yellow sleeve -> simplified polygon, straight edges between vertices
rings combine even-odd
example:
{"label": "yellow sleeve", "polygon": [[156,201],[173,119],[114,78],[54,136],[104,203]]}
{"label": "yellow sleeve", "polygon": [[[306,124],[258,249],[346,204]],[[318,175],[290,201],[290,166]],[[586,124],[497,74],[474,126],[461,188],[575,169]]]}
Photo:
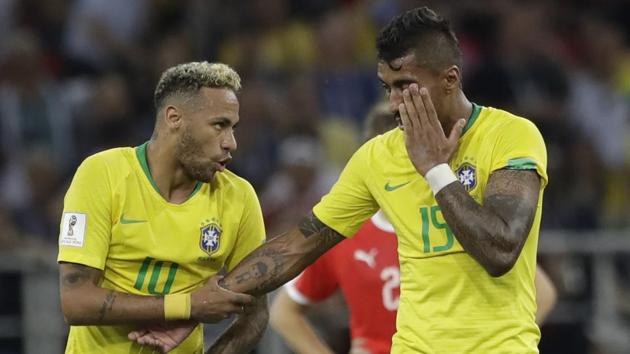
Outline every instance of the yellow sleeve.
{"label": "yellow sleeve", "polygon": [[528,120],[521,118],[515,118],[508,123],[502,128],[493,152],[491,171],[502,169],[527,169],[536,170],[542,179],[542,188],[547,184],[548,178],[546,170],[547,166],[547,154],[545,144],[542,136],[536,126]]}
{"label": "yellow sleeve", "polygon": [[108,170],[106,164],[97,154],[86,159],[79,167],[65,196],[63,213],[60,228],[58,261],[77,263],[100,269],[104,269],[110,241],[112,220],[111,219],[111,189]]}
{"label": "yellow sleeve", "polygon": [[262,213],[260,204],[253,188],[249,183],[245,182],[246,189],[244,194],[244,207],[242,216],[239,224],[239,228],[236,242],[232,251],[226,262],[227,271],[231,271],[234,268],[250,253],[265,242],[265,231]]}
{"label": "yellow sleeve", "polygon": [[342,172],[338,180],[330,191],[313,209],[314,215],[326,225],[346,237],[352,237],[365,221],[373,215],[378,209],[378,205],[368,188],[365,179],[369,178],[370,170],[368,162],[368,158],[371,144],[366,142],[352,157]]}

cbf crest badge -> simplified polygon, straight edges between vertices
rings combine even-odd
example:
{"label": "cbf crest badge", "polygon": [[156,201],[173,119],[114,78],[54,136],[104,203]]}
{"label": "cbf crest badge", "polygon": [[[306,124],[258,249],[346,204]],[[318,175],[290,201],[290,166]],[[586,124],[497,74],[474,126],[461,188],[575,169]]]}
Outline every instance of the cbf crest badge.
{"label": "cbf crest badge", "polygon": [[459,181],[463,186],[466,191],[470,191],[476,187],[477,184],[476,167],[468,163],[464,163],[457,169],[456,173]]}
{"label": "cbf crest badge", "polygon": [[219,249],[222,230],[218,223],[213,221],[200,228],[200,248],[208,254],[210,255],[214,253]]}

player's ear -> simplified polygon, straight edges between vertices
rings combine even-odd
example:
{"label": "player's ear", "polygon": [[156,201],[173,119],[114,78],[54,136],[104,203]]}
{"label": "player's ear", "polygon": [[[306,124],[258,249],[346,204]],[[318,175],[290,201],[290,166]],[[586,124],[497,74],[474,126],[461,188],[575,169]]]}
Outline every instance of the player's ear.
{"label": "player's ear", "polygon": [[163,117],[167,126],[172,129],[177,129],[181,126],[182,122],[182,114],[181,109],[173,105],[169,105],[164,108],[164,112]]}
{"label": "player's ear", "polygon": [[448,93],[453,92],[461,87],[460,80],[461,82],[461,75],[459,67],[455,65],[452,65],[444,70],[443,85],[444,91]]}

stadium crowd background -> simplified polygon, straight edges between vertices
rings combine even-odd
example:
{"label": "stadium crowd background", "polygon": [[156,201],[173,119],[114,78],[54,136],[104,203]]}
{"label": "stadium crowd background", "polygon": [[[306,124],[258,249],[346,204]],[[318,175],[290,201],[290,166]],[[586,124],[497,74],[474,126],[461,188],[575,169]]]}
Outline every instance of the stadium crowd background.
{"label": "stadium crowd background", "polygon": [[[452,19],[464,53],[464,86],[473,102],[509,110],[535,121],[545,138],[548,150],[550,183],[545,193],[541,237],[549,230],[588,231],[630,228],[630,2],[619,0],[499,1],[273,0],[230,1],[104,0],[0,0],[0,250],[16,254],[34,249],[49,250],[56,247],[63,194],[76,167],[88,155],[110,147],[139,145],[149,138],[154,122],[152,94],[159,75],[165,68],[181,62],[203,60],[224,62],[237,69],[245,85],[239,97],[241,122],[237,130],[238,148],[230,168],[250,181],[259,193],[269,235],[274,235],[305,214],[336,179],[337,173],[360,143],[360,121],[372,104],[384,96],[376,77],[375,31],[401,10],[426,3]],[[538,259],[558,288],[560,303],[543,329],[541,353],[609,353],[606,342],[597,336],[588,315],[593,286],[590,257],[567,254]],[[630,337],[630,256],[628,252],[615,263],[618,280],[616,312],[623,324],[607,334],[621,341]],[[0,272],[0,315],[20,312],[20,276]],[[13,353],[21,345],[0,335],[0,353]],[[577,303],[587,316],[573,316],[563,303]],[[334,304],[328,306],[328,313],[337,311]]]}

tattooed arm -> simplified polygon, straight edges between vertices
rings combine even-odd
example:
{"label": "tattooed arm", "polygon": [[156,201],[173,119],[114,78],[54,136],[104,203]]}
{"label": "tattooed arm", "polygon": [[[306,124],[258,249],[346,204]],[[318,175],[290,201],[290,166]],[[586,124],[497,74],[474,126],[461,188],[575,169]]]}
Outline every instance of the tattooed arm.
{"label": "tattooed arm", "polygon": [[[98,325],[144,323],[155,323],[164,321],[164,301],[163,296],[144,296],[125,293],[103,288],[98,285],[102,275],[102,271],[88,266],[72,263],[60,262],[60,286],[62,311],[67,323],[71,325]],[[249,308],[256,299],[250,295],[233,293],[218,286],[218,277],[213,277],[202,287],[191,293],[191,320],[201,322],[211,323],[220,321],[235,313],[241,313]]]}
{"label": "tattooed arm", "polygon": [[102,276],[101,270],[74,263],[60,263],[60,272],[61,306],[66,322],[71,325],[97,325],[163,321],[163,297],[133,295],[102,288],[97,285]]}
{"label": "tattooed arm", "polygon": [[288,232],[274,238],[258,248],[248,256],[224,278],[222,285],[232,291],[252,294],[258,296],[275,289],[297,275],[322,254],[345,238],[341,235],[321,222],[312,214],[303,219],[298,226]]}
{"label": "tattooed arm", "polygon": [[267,307],[267,302],[266,295],[262,295],[257,299],[255,307],[250,311],[248,311],[238,317],[230,326],[213,344],[205,354],[232,353],[246,353],[250,352],[263,335],[268,323],[269,315]]}
{"label": "tattooed arm", "polygon": [[482,265],[491,276],[500,276],[508,272],[514,265],[523,247],[532,225],[538,202],[540,187],[540,179],[536,171],[530,170],[511,170],[503,169],[492,173],[488,182],[482,206],[473,200],[460,183],[452,183],[439,191],[435,197],[441,209],[445,219],[457,239],[464,249],[468,253]]}

